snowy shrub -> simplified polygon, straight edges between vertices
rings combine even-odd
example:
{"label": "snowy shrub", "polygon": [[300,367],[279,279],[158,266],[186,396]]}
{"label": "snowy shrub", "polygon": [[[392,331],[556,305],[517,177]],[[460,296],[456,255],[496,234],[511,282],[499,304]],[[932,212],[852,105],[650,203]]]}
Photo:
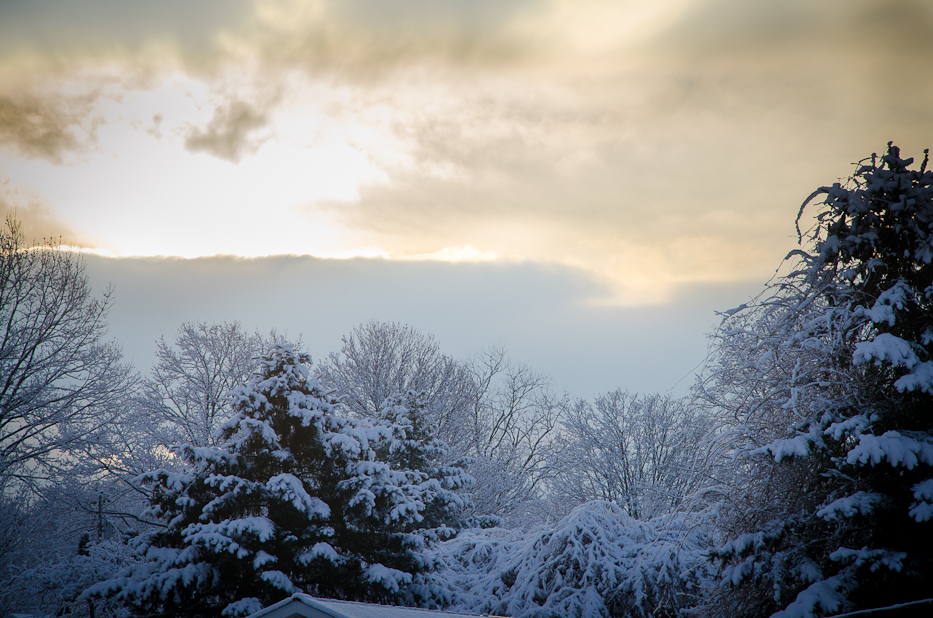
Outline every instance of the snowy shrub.
{"label": "snowy shrub", "polygon": [[125,616],[129,613],[118,603],[113,600],[89,600],[82,597],[82,592],[91,585],[114,576],[118,572],[137,562],[130,547],[118,541],[105,541],[96,543],[88,543],[80,553],[69,558],[52,560],[45,565],[23,570],[3,583],[5,594],[18,597],[19,603],[16,609],[20,612],[27,612],[37,617],[63,616],[104,618]]}
{"label": "snowy shrub", "polygon": [[447,568],[440,576],[457,595],[461,606],[466,609],[517,617],[649,617],[676,616],[681,608],[692,605],[703,581],[705,564],[704,552],[710,545],[701,519],[680,515],[645,522],[632,519],[617,504],[597,501],[582,505],[551,528],[528,533],[498,529],[464,531],[456,538],[441,545],[438,551]]}

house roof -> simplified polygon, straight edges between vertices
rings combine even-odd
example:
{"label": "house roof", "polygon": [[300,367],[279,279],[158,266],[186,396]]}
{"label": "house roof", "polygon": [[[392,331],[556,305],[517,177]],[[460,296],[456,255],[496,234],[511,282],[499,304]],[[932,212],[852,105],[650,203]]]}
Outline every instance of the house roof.
{"label": "house roof", "polygon": [[417,608],[390,606],[316,598],[306,594],[299,593],[253,614],[247,618],[476,618],[476,614],[468,614]]}

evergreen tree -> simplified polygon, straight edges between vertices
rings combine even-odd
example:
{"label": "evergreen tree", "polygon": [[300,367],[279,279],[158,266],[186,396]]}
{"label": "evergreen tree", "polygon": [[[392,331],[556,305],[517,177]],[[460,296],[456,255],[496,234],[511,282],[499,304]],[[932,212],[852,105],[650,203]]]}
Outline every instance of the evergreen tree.
{"label": "evergreen tree", "polygon": [[436,428],[430,424],[425,393],[410,391],[404,395],[397,393],[387,399],[376,419],[377,426],[385,428],[385,434],[376,451],[377,460],[390,464],[394,469],[407,473],[411,481],[419,485],[426,499],[421,525],[431,529],[432,536],[449,537],[453,532],[446,524],[459,524],[463,509],[469,505],[469,500],[456,492],[471,485],[474,479],[466,473],[460,465],[450,465],[450,450],[447,444],[436,437]]}
{"label": "evergreen tree", "polygon": [[186,466],[182,473],[160,470],[145,475],[154,486],[151,512],[167,524],[165,529],[144,540],[138,549],[145,562],[87,590],[86,596],[114,596],[139,614],[175,616],[246,615],[299,590],[321,596],[394,603],[432,603],[431,591],[421,575],[433,565],[422,553],[429,536],[420,532],[424,509],[437,498],[419,473],[395,470],[387,463],[376,460],[376,451],[395,433],[404,431],[388,422],[381,426],[339,417],[340,404],[309,375],[310,358],[288,344],[276,344],[260,360],[260,371],[247,385],[230,391],[236,415],[221,427],[221,447],[182,446],[175,450]]}
{"label": "evergreen tree", "polygon": [[929,585],[933,578],[933,350],[933,174],[926,170],[927,160],[915,171],[890,142],[886,155],[861,162],[849,183],[819,188],[801,207],[824,195],[808,251],[796,251],[787,258],[793,269],[752,305],[728,312],[718,336],[718,353],[702,392],[708,400],[735,420],[729,436],[737,472],[725,495],[725,521],[732,539],[713,555],[721,560],[727,593],[717,598],[712,614],[744,616],[825,616],[849,611],[885,609],[885,615],[927,615],[933,608]]}

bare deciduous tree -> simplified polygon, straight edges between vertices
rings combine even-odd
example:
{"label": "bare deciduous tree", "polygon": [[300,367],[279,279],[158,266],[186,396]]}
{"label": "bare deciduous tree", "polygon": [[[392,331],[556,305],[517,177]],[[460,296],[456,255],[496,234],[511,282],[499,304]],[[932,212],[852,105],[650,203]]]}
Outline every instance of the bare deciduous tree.
{"label": "bare deciduous tree", "polygon": [[709,422],[683,400],[657,395],[641,396],[618,389],[596,398],[594,405],[581,400],[566,417],[564,424],[567,442],[559,474],[552,484],[553,496],[568,509],[591,500],[603,500],[617,503],[632,517],[646,519],[669,512],[677,506],[686,495],[695,489],[704,451],[698,445],[709,430]]}
{"label": "bare deciduous tree", "polygon": [[556,394],[549,378],[523,365],[513,363],[501,348],[493,348],[474,357],[471,367],[476,385],[476,394],[470,416],[471,453],[475,460],[471,471],[479,480],[474,490],[474,502],[478,514],[496,514],[514,522],[536,519],[536,514],[525,512],[542,498],[543,486],[558,472],[559,462],[555,449],[561,421],[570,405],[569,396]]}
{"label": "bare deciduous tree", "polygon": [[354,328],[349,335],[343,337],[341,350],[330,354],[318,367],[317,374],[322,383],[336,391],[350,412],[361,417],[376,417],[389,397],[410,392],[423,393],[426,414],[436,428],[436,435],[456,450],[465,440],[465,420],[469,415],[477,394],[471,371],[465,364],[441,353],[438,343],[432,336],[423,334],[406,325],[371,321]]}
{"label": "bare deciduous tree", "polygon": [[109,290],[97,299],[92,293],[81,257],[54,242],[28,243],[15,219],[9,216],[0,235],[0,320],[4,325],[0,338],[0,614],[6,615],[20,597],[10,593],[9,577],[36,563],[37,552],[47,559],[54,556],[74,538],[74,509],[49,509],[49,504],[62,504],[54,496],[64,493],[58,489],[65,481],[74,487],[85,482],[94,462],[114,453],[112,429],[117,424],[136,379],[130,366],[122,363],[118,345],[104,341],[110,297]]}
{"label": "bare deciduous tree", "polygon": [[12,218],[7,218],[5,229],[0,234],[0,318],[4,326],[0,340],[0,491],[7,493],[26,488],[36,490],[56,471],[69,463],[71,455],[78,451],[98,451],[107,445],[107,428],[118,415],[135,379],[130,367],[121,362],[122,352],[116,344],[105,342],[106,317],[110,302],[109,290],[100,298],[93,297],[80,256],[61,249],[57,242],[31,246],[23,236],[19,224]]}
{"label": "bare deciduous tree", "polygon": [[265,338],[257,332],[250,334],[244,331],[240,324],[235,322],[216,324],[185,322],[179,328],[173,346],[166,342],[164,336],[158,340],[157,362],[149,378],[145,380],[139,406],[149,424],[149,430],[163,446],[181,442],[199,446],[215,446],[215,429],[231,415],[225,395],[231,389],[248,381],[256,365],[255,359],[265,350],[275,337],[274,332]]}
{"label": "bare deciduous tree", "polygon": [[330,355],[319,368],[318,376],[322,383],[334,389],[352,412],[361,416],[374,417],[388,397],[409,392],[424,393],[426,415],[437,428],[437,436],[449,445],[452,458],[470,458],[469,472],[477,479],[473,487],[473,515],[503,515],[512,520],[521,519],[523,509],[539,499],[543,483],[553,474],[551,448],[559,427],[559,420],[569,400],[554,393],[549,378],[510,361],[502,349],[492,349],[478,354],[467,363],[441,353],[437,340],[405,325],[372,321],[357,327],[344,339],[341,350]]}

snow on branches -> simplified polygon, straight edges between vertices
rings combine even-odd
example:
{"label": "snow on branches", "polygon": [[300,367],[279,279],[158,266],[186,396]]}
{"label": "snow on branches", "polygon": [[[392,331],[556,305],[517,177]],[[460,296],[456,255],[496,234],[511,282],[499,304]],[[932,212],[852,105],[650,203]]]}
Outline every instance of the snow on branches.
{"label": "snow on branches", "polygon": [[719,599],[718,611],[756,615],[813,616],[916,601],[932,574],[927,485],[933,466],[933,263],[933,172],[926,170],[926,157],[918,171],[890,143],[886,155],[861,162],[850,182],[820,188],[805,201],[800,214],[817,196],[824,196],[806,248],[788,255],[789,272],[740,313],[726,315],[716,337],[714,358],[699,393],[732,427],[720,442],[733,463],[733,478],[723,493],[726,531],[735,539],[713,553],[721,562],[725,592]]}
{"label": "snow on branches", "polygon": [[[460,470],[437,476],[424,459],[423,469],[395,468],[376,454],[401,452],[396,445],[413,428],[404,411],[395,414],[408,422],[398,426],[388,418],[377,424],[340,417],[341,405],[309,374],[310,357],[281,342],[262,357],[253,380],[229,393],[236,414],[219,428],[217,447],[181,446],[174,451],[185,467],[182,472],[158,470],[143,476],[153,486],[151,514],[162,519],[168,528],[141,540],[137,552],[142,562],[87,590],[85,597],[112,597],[139,613],[191,614],[207,612],[237,617],[300,590],[323,596],[392,602],[433,603],[433,588],[421,575],[434,566],[421,552],[438,534],[423,523],[429,506],[450,516],[456,515],[463,499],[449,491],[463,483]],[[426,455],[444,447],[430,442]]]}
{"label": "snow on branches", "polygon": [[555,616],[583,618],[619,616],[645,617],[677,615],[678,610],[693,604],[705,577],[705,551],[710,545],[703,523],[699,517],[675,515],[644,521],[633,519],[616,503],[596,501],[579,506],[553,527],[525,533],[497,529],[464,531],[456,538],[441,545],[439,552],[448,569],[442,573],[466,609],[526,618]]}

